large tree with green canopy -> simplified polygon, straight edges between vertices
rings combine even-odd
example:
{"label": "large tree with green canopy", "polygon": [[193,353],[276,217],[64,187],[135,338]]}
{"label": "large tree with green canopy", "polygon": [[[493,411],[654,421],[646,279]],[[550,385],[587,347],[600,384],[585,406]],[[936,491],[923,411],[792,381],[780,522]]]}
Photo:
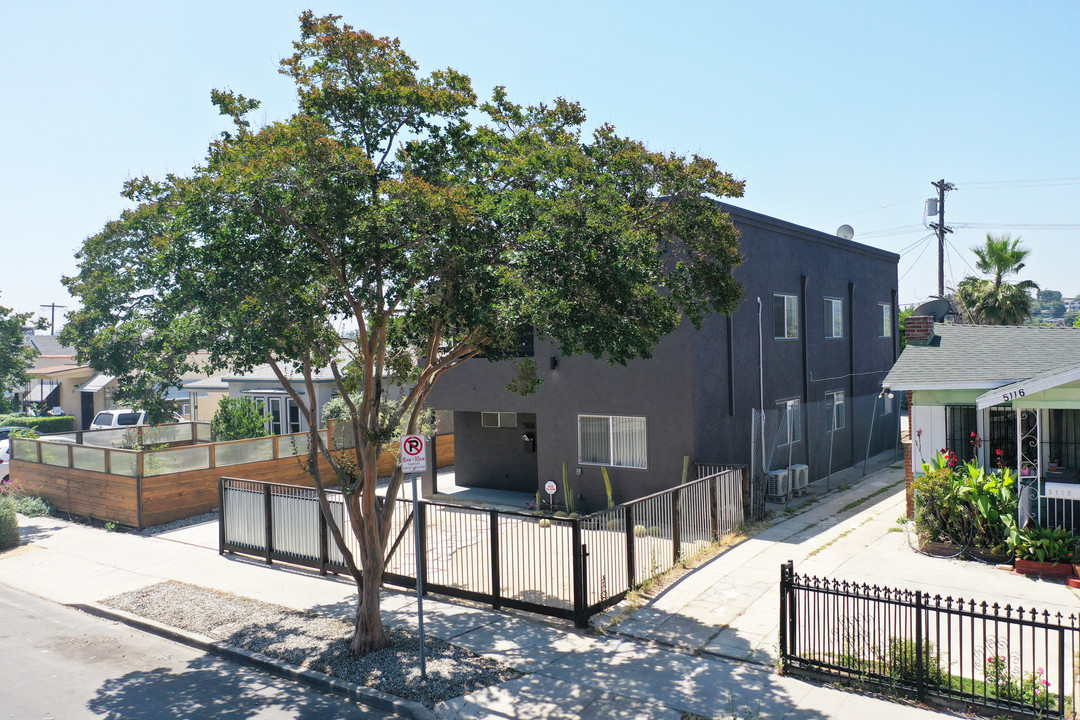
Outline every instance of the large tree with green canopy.
{"label": "large tree with green canopy", "polygon": [[[145,390],[176,382],[198,350],[206,351],[204,370],[243,371],[268,362],[313,429],[307,465],[325,516],[331,517],[324,489],[338,486],[346,495],[347,528],[328,523],[359,591],[352,651],[362,653],[386,645],[378,603],[394,503],[376,494],[377,457],[402,426],[417,429],[429,391],[443,374],[478,354],[496,358],[513,344],[524,326],[558,343],[566,354],[585,353],[617,363],[645,356],[686,317],[697,326],[707,313],[733,311],[742,292],[730,271],[739,261],[737,232],[715,198],[741,195],[743,185],[709,159],[654,152],[605,125],[586,134],[584,109],[566,99],[533,106],[515,105],[501,86],[480,105],[466,76],[450,68],[423,76],[398,43],[307,12],[300,17],[301,37],[280,70],[296,82],[299,110],[290,118],[254,129],[247,118],[259,103],[236,93],[214,91],[212,101],[233,122],[190,175],[129,181],[124,194],[138,205],[86,241],[78,255],[79,273],[65,281],[83,307],[70,315],[65,335],[95,367]],[[328,366],[347,405],[353,451],[334,457],[318,433],[312,373]],[[403,400],[387,412],[383,385],[388,377],[404,387]],[[396,498],[403,477],[396,469],[384,497]],[[353,532],[361,549],[354,558],[340,532]],[[334,475],[324,476],[316,460],[321,455]],[[288,381],[295,368],[305,381]]]}
{"label": "large tree with green canopy", "polygon": [[[16,390],[21,390],[27,381],[27,373],[33,366],[37,351],[26,342],[24,331],[30,321],[32,313],[16,313],[13,309],[0,306],[0,412],[8,410],[8,394]],[[44,327],[40,318],[33,326],[39,328]]]}

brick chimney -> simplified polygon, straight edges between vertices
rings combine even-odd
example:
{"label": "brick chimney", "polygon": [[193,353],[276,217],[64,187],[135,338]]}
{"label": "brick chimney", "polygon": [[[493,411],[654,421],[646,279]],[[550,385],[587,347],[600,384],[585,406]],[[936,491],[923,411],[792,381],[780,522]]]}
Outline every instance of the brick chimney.
{"label": "brick chimney", "polygon": [[934,318],[931,316],[910,316],[905,319],[905,333],[906,343],[910,345],[927,345],[934,337]]}

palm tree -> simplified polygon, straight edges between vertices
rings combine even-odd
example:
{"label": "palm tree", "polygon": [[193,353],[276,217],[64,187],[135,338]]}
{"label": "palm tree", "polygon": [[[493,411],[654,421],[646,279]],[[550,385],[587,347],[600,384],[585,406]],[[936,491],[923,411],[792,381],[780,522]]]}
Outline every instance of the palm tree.
{"label": "palm tree", "polygon": [[1030,251],[1019,246],[1020,238],[1012,239],[1008,234],[997,237],[987,234],[985,245],[972,248],[977,258],[976,268],[989,278],[965,277],[957,287],[956,294],[964,319],[976,324],[997,325],[1020,325],[1030,317],[1034,304],[1031,292],[1039,289],[1037,284],[1030,280],[1011,283],[1005,279],[1016,274],[1025,267],[1024,260]]}

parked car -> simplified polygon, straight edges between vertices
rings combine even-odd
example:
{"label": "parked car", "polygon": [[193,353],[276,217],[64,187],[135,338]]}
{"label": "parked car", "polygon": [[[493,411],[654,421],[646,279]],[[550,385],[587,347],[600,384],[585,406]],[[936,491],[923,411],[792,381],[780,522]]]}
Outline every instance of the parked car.
{"label": "parked car", "polygon": [[[115,408],[110,410],[99,412],[89,427],[90,430],[109,429],[147,425],[145,411],[137,411],[131,408]],[[174,412],[171,417],[174,422],[184,422],[182,415]]]}
{"label": "parked car", "polygon": [[136,411],[131,408],[115,408],[110,410],[99,412],[89,426],[90,430],[110,429],[124,427],[146,425],[146,411]]}
{"label": "parked car", "polygon": [[0,427],[0,441],[8,439],[11,432],[21,428],[14,426],[6,426],[4,427]]}
{"label": "parked car", "polygon": [[0,441],[0,484],[4,484],[8,482],[9,478],[10,462],[10,440],[6,438]]}

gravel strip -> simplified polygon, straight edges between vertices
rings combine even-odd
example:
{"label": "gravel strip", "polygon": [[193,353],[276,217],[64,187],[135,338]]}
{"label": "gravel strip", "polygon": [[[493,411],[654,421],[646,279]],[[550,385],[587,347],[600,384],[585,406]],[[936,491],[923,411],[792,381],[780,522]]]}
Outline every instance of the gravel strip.
{"label": "gravel strip", "polygon": [[185,527],[192,525],[218,521],[219,515],[218,511],[215,510],[210,512],[192,517],[181,519],[169,523],[148,527],[136,532],[139,534],[150,536]]}
{"label": "gravel strip", "polygon": [[107,598],[101,604],[183,630],[208,636],[232,646],[263,654],[299,666],[433,707],[440,702],[523,675],[497,661],[479,656],[441,640],[425,637],[428,683],[420,685],[419,639],[413,632],[396,628],[386,628],[391,646],[361,657],[351,656],[347,648],[353,625],[338,618],[295,610],[185,583],[167,581],[153,586]]}

